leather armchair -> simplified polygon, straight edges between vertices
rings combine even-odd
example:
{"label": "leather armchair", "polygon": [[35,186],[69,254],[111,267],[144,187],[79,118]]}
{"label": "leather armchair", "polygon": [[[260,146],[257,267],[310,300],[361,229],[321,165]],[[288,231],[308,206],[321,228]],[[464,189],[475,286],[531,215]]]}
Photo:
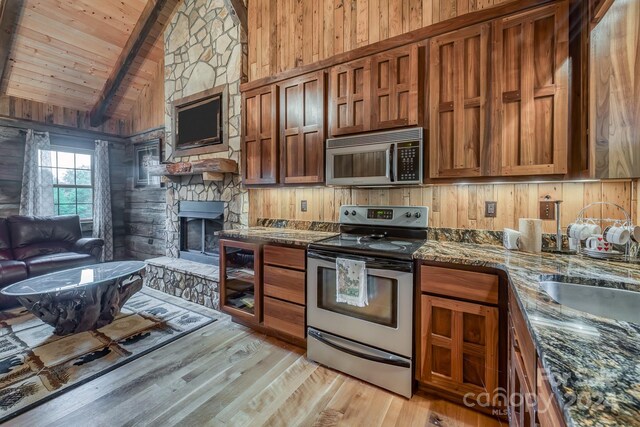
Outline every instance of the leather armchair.
{"label": "leather armchair", "polygon": [[72,252],[82,253],[89,254],[97,260],[100,260],[102,252],[104,245],[104,240],[97,238],[81,238],[75,242],[71,249]]}

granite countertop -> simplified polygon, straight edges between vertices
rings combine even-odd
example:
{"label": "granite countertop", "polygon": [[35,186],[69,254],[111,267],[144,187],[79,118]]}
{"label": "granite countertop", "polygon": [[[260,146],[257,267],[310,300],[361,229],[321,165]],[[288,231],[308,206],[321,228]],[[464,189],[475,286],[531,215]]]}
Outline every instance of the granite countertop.
{"label": "granite countertop", "polygon": [[539,280],[563,276],[567,282],[577,281],[594,285],[640,291],[640,266],[636,264],[615,263],[594,260],[575,255],[531,254],[509,251],[499,246],[429,241],[413,255],[415,259],[494,268],[507,272],[511,285],[517,296],[535,342],[542,364],[548,375],[556,396],[563,405],[565,419],[569,426],[640,426],[640,325],[595,316],[557,304],[539,287]]}
{"label": "granite countertop", "polygon": [[286,228],[258,227],[249,227],[251,228],[223,230],[217,234],[222,238],[227,238],[243,240],[265,241],[289,245],[300,246],[306,246],[311,243],[335,236],[339,233],[334,232],[305,230]]}

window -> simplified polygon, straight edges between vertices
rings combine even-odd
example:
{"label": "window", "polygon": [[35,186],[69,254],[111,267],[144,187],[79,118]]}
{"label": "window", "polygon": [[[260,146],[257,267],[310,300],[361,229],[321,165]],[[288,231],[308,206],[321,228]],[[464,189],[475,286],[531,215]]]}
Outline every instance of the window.
{"label": "window", "polygon": [[89,152],[74,151],[61,149],[61,150],[50,150],[51,159],[50,161],[51,167],[44,167],[48,162],[40,162],[42,169],[49,169],[53,180],[54,202],[54,213],[58,215],[68,215],[78,214],[82,220],[91,220],[93,216],[93,175],[92,171],[93,155]]}

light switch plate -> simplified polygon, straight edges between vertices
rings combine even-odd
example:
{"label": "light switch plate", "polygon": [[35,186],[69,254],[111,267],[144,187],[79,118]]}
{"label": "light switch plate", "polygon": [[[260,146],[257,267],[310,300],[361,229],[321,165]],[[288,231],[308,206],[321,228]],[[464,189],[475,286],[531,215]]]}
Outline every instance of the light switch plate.
{"label": "light switch plate", "polygon": [[307,204],[307,200],[302,200],[301,203],[301,211],[303,212],[307,212],[307,208],[308,208]]}
{"label": "light switch plate", "polygon": [[551,201],[541,201],[540,204],[540,219],[545,220],[555,220],[555,203]]}
{"label": "light switch plate", "polygon": [[497,215],[497,202],[495,201],[486,201],[485,204],[485,217],[488,218],[495,218]]}

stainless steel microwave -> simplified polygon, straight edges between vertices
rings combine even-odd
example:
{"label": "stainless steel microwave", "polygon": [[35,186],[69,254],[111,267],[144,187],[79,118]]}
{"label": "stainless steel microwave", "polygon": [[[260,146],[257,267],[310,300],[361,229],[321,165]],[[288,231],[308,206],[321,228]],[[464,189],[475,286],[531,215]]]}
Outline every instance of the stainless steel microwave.
{"label": "stainless steel microwave", "polygon": [[327,140],[326,159],[326,184],[331,185],[376,186],[407,185],[422,184],[423,168],[423,128],[413,128],[334,138]]}

